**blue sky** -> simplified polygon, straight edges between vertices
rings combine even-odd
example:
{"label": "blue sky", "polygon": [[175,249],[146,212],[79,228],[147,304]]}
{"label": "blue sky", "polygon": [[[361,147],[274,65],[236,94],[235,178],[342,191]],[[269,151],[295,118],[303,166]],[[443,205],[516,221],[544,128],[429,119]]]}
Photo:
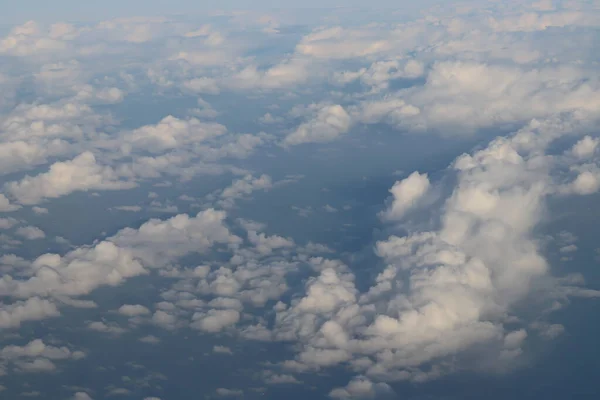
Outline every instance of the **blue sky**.
{"label": "blue sky", "polygon": [[[124,1],[110,0],[99,2],[85,2],[73,0],[59,0],[51,2],[40,0],[24,0],[16,3],[3,0],[0,4],[5,3],[0,21],[6,24],[22,23],[29,19],[52,21],[62,20],[77,21],[88,21],[100,18],[106,18],[139,15],[154,15],[200,13],[210,10],[234,10],[239,9],[267,11],[277,9],[354,7],[366,8],[364,2],[353,0],[346,1],[328,0],[317,1],[309,0],[300,2],[288,0],[281,1],[267,0],[252,1],[248,0],[224,0],[212,3],[187,0],[151,0],[147,1],[139,0],[128,0]],[[420,2],[417,6],[411,2],[403,4],[386,0],[376,0],[368,3],[367,9],[380,8],[396,8],[410,10],[434,3],[434,1]]]}

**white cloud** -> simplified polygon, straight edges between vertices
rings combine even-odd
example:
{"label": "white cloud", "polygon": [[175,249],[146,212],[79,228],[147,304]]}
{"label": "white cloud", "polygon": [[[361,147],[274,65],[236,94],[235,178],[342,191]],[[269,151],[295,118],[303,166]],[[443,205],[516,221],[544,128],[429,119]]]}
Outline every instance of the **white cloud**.
{"label": "white cloud", "polygon": [[146,315],[150,313],[149,309],[141,305],[127,305],[127,304],[122,306],[118,309],[118,313],[122,315],[130,317],[142,315]]}
{"label": "white cloud", "polygon": [[213,352],[216,353],[221,354],[225,354],[232,355],[233,354],[230,348],[225,346],[223,346],[215,345],[213,348]]}
{"label": "white cloud", "polygon": [[383,91],[389,89],[390,81],[403,78],[408,79],[414,79],[422,76],[425,72],[425,66],[419,61],[413,60],[409,60],[402,64],[397,60],[387,60],[385,61],[376,61],[368,68],[363,68],[355,72],[349,71],[335,72],[333,76],[333,81],[338,84],[342,85],[347,84],[356,80],[360,80],[363,84],[371,87],[374,92]]}
{"label": "white cloud", "polygon": [[149,336],[145,336],[139,339],[141,342],[151,344],[156,344],[160,343],[160,339],[154,336],[150,335]]}
{"label": "white cloud", "polygon": [[18,224],[19,223],[16,219],[9,217],[6,218],[0,218],[0,229],[9,229]]}
{"label": "white cloud", "polygon": [[17,229],[15,233],[19,236],[20,236],[28,240],[31,240],[42,239],[46,237],[45,233],[40,229],[36,227],[32,226],[24,226],[26,227],[21,227]]}
{"label": "white cloud", "polygon": [[141,206],[137,206],[133,205],[135,206],[117,206],[110,208],[113,209],[121,211],[135,212],[139,212],[143,209],[142,208]]}
{"label": "white cloud", "polygon": [[385,383],[375,383],[365,377],[360,376],[352,379],[348,384],[348,385],[342,388],[336,388],[329,393],[329,397],[342,400],[349,399],[371,399],[380,398],[384,396],[392,397],[394,393],[390,386]]}
{"label": "white cloud", "polygon": [[48,214],[48,209],[46,208],[34,206],[33,208],[32,206],[32,210],[35,214],[39,215]]}
{"label": "white cloud", "polygon": [[[265,102],[274,105],[250,118],[278,132],[288,117],[304,121],[279,143],[284,147],[342,139],[355,124],[389,123],[403,132],[478,133],[487,142],[488,128],[521,129],[457,158],[438,181],[416,172],[393,186],[384,219],[407,221],[375,245],[383,266],[374,280],[357,285],[351,268],[338,261],[313,256],[334,251],[317,244],[298,245],[292,238],[264,233],[264,225],[240,222],[248,237],[240,238],[226,228],[226,213],[210,209],[194,215],[181,214],[165,220],[153,219],[136,228],[124,228],[112,236],[62,253],[42,255],[32,262],[12,256],[2,256],[0,328],[17,329],[21,323],[60,315],[57,306],[92,307],[96,303],[71,297],[84,296],[103,285],[118,285],[156,268],[158,277],[175,281],[151,310],[141,305],[124,305],[115,311],[130,318],[128,330],[144,322],[170,330],[189,327],[206,332],[236,334],[245,340],[289,340],[296,355],[276,368],[305,372],[344,364],[360,375],[330,393],[331,398],[372,398],[391,392],[384,381],[433,379],[461,365],[464,351],[480,370],[510,367],[536,335],[549,340],[563,333],[563,325],[517,317],[514,305],[534,296],[559,308],[567,296],[597,297],[599,292],[579,288],[582,279],[553,279],[536,234],[548,196],[596,193],[600,188],[596,138],[588,135],[600,106],[595,61],[587,39],[599,22],[597,12],[589,9],[569,10],[544,1],[521,8],[457,11],[449,17],[442,8],[419,20],[348,27],[324,26],[303,37],[291,52],[281,55],[252,51],[293,36],[280,21],[266,15],[246,33],[244,25],[214,28],[166,18],[116,19],[91,26],[56,24],[47,28],[32,22],[15,28],[0,40],[0,51],[8,63],[0,74],[0,175],[42,167],[45,171],[6,184],[0,198],[0,211],[7,212],[79,191],[128,189],[142,182],[158,185],[156,178],[175,187],[199,174],[234,173],[233,184],[207,197],[218,206],[230,207],[239,199],[276,186],[269,175],[255,176],[239,167],[241,159],[278,139],[268,134],[237,133],[256,128],[224,117],[226,126],[200,119],[218,120],[223,102],[198,100],[196,108],[155,115],[157,123],[131,127],[135,111],[123,118],[121,113],[149,89],[156,104],[199,93],[215,95],[234,90],[259,107]],[[43,372],[61,367],[47,343],[44,351],[15,361],[14,370]],[[1,229],[15,229],[15,234],[34,240],[44,235],[26,221],[0,217]],[[267,384],[298,384],[296,377],[280,370],[259,375]],[[179,258],[218,249],[218,263],[211,255],[198,266],[179,266]],[[126,330],[108,321],[85,322],[90,330],[122,334]],[[555,154],[554,139],[568,135],[582,139],[561,154]],[[289,273],[313,269],[302,290],[288,283]],[[163,192],[149,209],[177,211],[168,194]],[[552,250],[565,255],[578,249],[574,242],[558,240]],[[305,215],[315,210],[336,211],[320,204],[293,209]],[[217,396],[243,396],[242,390],[220,388]],[[231,22],[258,17],[248,14],[226,15]],[[19,242],[4,234],[2,246],[16,246]],[[114,210],[141,211],[142,206],[114,206]],[[161,340],[151,335],[138,339],[155,345]],[[110,394],[128,394],[130,389],[111,387]],[[261,313],[264,306],[276,315],[273,322]],[[232,349],[215,345],[213,352],[230,353]],[[470,352],[480,346],[487,348],[478,358]],[[308,97],[316,104],[292,107]],[[275,89],[298,86],[292,95]],[[25,88],[29,104],[18,104]],[[46,208],[32,207],[34,214],[45,214]],[[340,85],[324,93],[326,82]],[[262,156],[278,157],[277,147]]]}
{"label": "white cloud", "polygon": [[13,363],[18,371],[31,373],[50,372],[58,369],[54,362],[65,360],[78,360],[85,357],[85,353],[78,351],[73,351],[64,346],[60,347],[56,347],[45,344],[41,339],[35,339],[24,346],[10,345],[6,346],[0,350],[0,361],[7,363]]}
{"label": "white cloud", "polygon": [[270,374],[265,378],[265,383],[271,385],[283,385],[296,384],[300,384],[303,382],[301,382],[293,376],[288,374]]}
{"label": "white cloud", "polygon": [[336,139],[341,135],[347,133],[351,126],[352,122],[351,118],[343,107],[339,105],[324,106],[318,109],[314,118],[302,124],[293,132],[286,136],[283,142],[283,146],[290,146],[308,143],[328,142]]}
{"label": "white cloud", "polygon": [[91,396],[84,392],[76,392],[73,397],[72,400],[93,400],[93,398]]}
{"label": "white cloud", "polygon": [[93,321],[95,322],[90,322],[87,326],[88,329],[99,332],[112,334],[115,335],[119,335],[126,332],[126,329],[120,327],[114,324],[107,324],[101,321]]}
{"label": "white cloud", "polygon": [[270,176],[264,174],[256,178],[251,175],[246,175],[241,179],[235,180],[232,184],[221,191],[220,196],[221,199],[219,205],[226,208],[230,208],[235,205],[235,201],[249,195],[253,192],[259,190],[268,190],[272,188],[273,184]]}
{"label": "white cloud", "polygon": [[20,202],[24,204],[36,204],[47,198],[57,198],[77,191],[102,190],[118,190],[132,188],[136,184],[121,180],[111,167],[99,165],[92,152],[85,152],[71,160],[52,164],[47,172],[32,177],[28,176],[19,181],[6,184],[6,190]]}
{"label": "white cloud", "polygon": [[10,203],[9,199],[7,199],[4,195],[0,193],[0,212],[8,212],[15,211],[21,208],[19,205],[15,205]]}
{"label": "white cloud", "polygon": [[426,76],[426,84],[409,89],[401,95],[389,96],[383,100],[365,100],[355,113],[366,123],[385,121],[402,128],[419,131],[430,129],[446,134],[460,134],[471,133],[481,128],[535,119],[572,111],[593,113],[600,108],[596,93],[600,87],[599,80],[589,78],[589,73],[584,67],[572,66],[547,66],[538,68],[488,64],[469,61],[440,61],[433,64]]}
{"label": "white cloud", "polygon": [[60,314],[56,305],[48,300],[37,297],[31,297],[24,301],[18,301],[11,304],[3,304],[0,308],[0,328],[8,329],[9,328],[16,328],[20,327],[21,323],[27,321],[35,321],[45,319],[51,317],[58,317]]}
{"label": "white cloud", "polygon": [[594,171],[584,170],[578,174],[575,180],[571,184],[569,190],[576,194],[583,195],[587,195],[595,193],[600,189],[600,172],[595,170]]}
{"label": "white cloud", "polygon": [[51,361],[47,359],[43,358],[37,358],[31,361],[20,361],[16,363],[18,370],[22,372],[31,373],[52,372],[57,369],[56,365]]}
{"label": "white cloud", "polygon": [[82,246],[61,256],[57,254],[45,254],[38,257],[31,265],[31,276],[24,280],[14,280],[7,274],[0,281],[0,294],[25,298],[36,295],[55,295],[76,296],[89,293],[101,285],[119,285],[129,278],[147,273],[147,268],[159,268],[189,253],[200,253],[209,250],[214,244],[234,245],[240,242],[240,238],[231,234],[223,224],[226,216],[224,212],[209,209],[198,213],[194,218],[182,213],[164,221],[152,218],[137,229],[126,228],[118,232],[113,236],[92,246]]}
{"label": "white cloud", "polygon": [[227,130],[223,125],[215,123],[204,123],[194,117],[188,120],[182,120],[168,115],[155,125],[150,125],[144,126],[133,131],[118,139],[117,145],[124,146],[123,141],[129,144],[132,149],[146,150],[155,153],[159,153],[166,150],[201,142],[213,137],[225,134]]}
{"label": "white cloud", "polygon": [[403,217],[408,210],[416,206],[418,201],[422,199],[427,192],[430,186],[430,183],[427,174],[422,174],[415,172],[401,181],[397,181],[390,190],[393,197],[389,209],[382,214],[383,217],[388,220],[397,220]]}
{"label": "white cloud", "polygon": [[[490,352],[480,355],[478,369],[500,370],[508,367],[519,358],[528,335],[524,327],[508,332],[503,322],[511,320],[514,305],[538,289],[536,284],[548,280],[549,268],[532,233],[543,216],[542,210],[546,196],[560,193],[560,182],[553,182],[550,172],[572,158],[544,157],[544,150],[556,139],[574,132],[580,121],[566,117],[562,120],[534,121],[512,135],[493,140],[483,149],[457,158],[447,172],[454,187],[443,204],[430,207],[429,214],[422,223],[411,223],[403,237],[393,235],[377,243],[376,249],[385,266],[367,291],[359,293],[354,284],[354,276],[342,263],[318,261],[313,267],[321,273],[307,282],[305,294],[278,308],[273,333],[277,340],[298,341],[300,345],[297,356],[283,365],[290,370],[305,371],[349,363],[356,372],[380,381],[403,380],[425,381],[453,371],[443,360],[485,343]],[[413,178],[420,183],[415,191],[398,191],[402,213],[412,211],[405,206],[421,196],[430,184],[423,176],[414,173]],[[585,292],[565,287],[544,293],[548,297],[567,295],[596,296],[597,291]],[[334,393],[341,396],[351,396],[347,388],[342,388]],[[428,364],[427,373],[419,368]],[[590,119],[587,129],[594,125]]]}
{"label": "white cloud", "polygon": [[599,142],[599,138],[593,138],[589,136],[586,136],[580,140],[572,147],[571,152],[573,155],[579,159],[585,159],[593,156],[595,152]]}
{"label": "white cloud", "polygon": [[195,329],[201,330],[207,332],[219,332],[228,327],[236,324],[240,318],[240,313],[235,310],[210,310],[206,313],[195,313],[192,317],[192,322],[190,326]]}

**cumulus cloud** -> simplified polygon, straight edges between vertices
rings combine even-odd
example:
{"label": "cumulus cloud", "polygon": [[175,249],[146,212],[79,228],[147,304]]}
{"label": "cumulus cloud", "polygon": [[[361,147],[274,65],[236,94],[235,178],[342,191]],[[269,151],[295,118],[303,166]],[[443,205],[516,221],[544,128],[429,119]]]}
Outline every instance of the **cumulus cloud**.
{"label": "cumulus cloud", "polygon": [[23,346],[13,345],[4,346],[0,351],[0,361],[7,363],[12,363],[17,371],[25,373],[34,373],[53,372],[58,368],[55,362],[65,360],[77,360],[86,356],[82,351],[71,351],[67,346],[57,347],[45,344],[41,339],[36,339]]}
{"label": "cumulus cloud", "polygon": [[21,323],[27,321],[33,321],[45,319],[51,317],[56,317],[60,315],[57,306],[51,301],[37,297],[30,297],[24,301],[19,301],[9,304],[2,304],[0,311],[0,327],[5,329],[10,328],[16,328],[20,327]]}
{"label": "cumulus cloud", "polygon": [[[543,122],[535,121],[510,136],[495,139],[484,149],[458,157],[447,172],[457,182],[442,206],[431,210],[439,221],[431,231],[429,221],[409,227],[405,236],[393,235],[377,243],[376,250],[386,266],[369,289],[361,294],[356,288],[354,274],[342,263],[321,262],[314,265],[319,274],[308,281],[304,295],[293,300],[289,306],[278,309],[273,333],[278,340],[297,340],[303,345],[296,357],[283,365],[290,370],[303,371],[348,363],[371,379],[425,381],[453,371],[443,361],[448,355],[459,355],[484,342],[491,351],[483,355],[479,367],[496,368],[519,357],[528,334],[525,327],[510,332],[503,324],[515,304],[529,295],[537,282],[543,281],[549,275],[549,267],[533,235],[533,230],[541,220],[545,196],[559,192],[560,183],[552,181],[549,170],[561,166],[561,160],[539,155],[556,139],[573,131],[568,120],[558,124],[555,119]],[[430,184],[426,177],[416,173],[398,184],[395,198],[402,213],[409,212],[413,200],[419,198]],[[341,396],[351,396],[347,388],[334,392]],[[429,365],[429,371],[420,370],[422,365]]]}
{"label": "cumulus cloud", "polygon": [[[599,107],[595,59],[586,38],[600,22],[597,12],[586,6],[556,5],[544,1],[521,8],[459,11],[449,17],[442,8],[419,20],[343,26],[343,15],[335,15],[341,26],[321,26],[291,42],[296,31],[275,18],[242,13],[230,14],[217,28],[172,18],[121,18],[90,25],[61,23],[47,26],[31,22],[15,27],[0,40],[0,52],[6,61],[0,75],[0,173],[8,178],[0,198],[0,213],[79,192],[129,189],[142,184],[161,186],[160,199],[146,200],[151,212],[201,207],[203,212],[138,222],[134,227],[120,227],[91,244],[74,246],[59,254],[37,254],[33,262],[10,254],[0,258],[0,329],[17,329],[24,323],[60,316],[59,307],[97,307],[93,301],[80,298],[105,285],[121,285],[131,278],[150,273],[169,282],[154,305],[124,304],[108,315],[118,319],[129,318],[127,331],[144,324],[164,335],[180,334],[184,328],[247,340],[291,343],[291,358],[257,375],[267,385],[298,384],[294,374],[344,366],[359,376],[328,394],[335,399],[366,399],[393,394],[387,382],[403,380],[422,382],[459,369],[501,370],[517,363],[530,340],[555,338],[565,332],[562,324],[550,324],[535,307],[560,308],[569,296],[598,297],[578,276],[555,279],[537,234],[549,196],[591,195],[600,189],[595,118]],[[355,254],[344,254],[345,264],[326,246],[265,232],[266,226],[245,220],[237,226],[246,232],[238,236],[227,228],[227,214],[198,203],[173,203],[168,197],[199,174],[234,174],[233,183],[205,197],[215,207],[230,208],[239,200],[276,186],[269,174],[252,175],[256,160],[241,161],[260,147],[276,142],[291,152],[296,145],[344,140],[352,128],[381,123],[392,125],[400,133],[479,134],[477,150],[461,155],[434,179],[417,171],[393,185],[383,220],[407,222],[399,226],[388,224],[377,235],[375,253],[380,259],[365,276],[354,267]],[[14,372],[56,371],[62,360],[79,358],[70,347],[40,340],[1,348],[0,365],[10,364]],[[3,247],[20,245],[10,235],[33,240],[45,235],[20,213],[18,218],[0,217]],[[230,118],[240,98],[254,103],[243,111],[270,133],[285,128],[285,138],[251,131],[257,127]],[[124,334],[126,329],[108,320],[84,321],[87,334]],[[136,105],[150,93],[156,105],[137,126]],[[584,248],[561,238],[552,250],[561,257]],[[293,209],[305,216],[314,210],[342,211],[329,205],[315,204]],[[173,98],[193,99],[192,109],[182,103],[156,111]],[[263,52],[284,40],[289,47],[284,55]],[[216,396],[243,397],[243,390],[219,388]],[[134,390],[109,385],[107,395],[131,394]],[[138,335],[144,344],[160,343],[159,337]],[[276,159],[282,150],[275,147],[260,156]],[[233,355],[229,347],[214,345],[212,352]],[[524,302],[535,321],[518,314]],[[110,209],[141,212],[139,204]],[[91,398],[81,389],[69,389],[81,400]],[[49,210],[35,206],[30,211],[41,216]],[[297,86],[293,93],[278,90]],[[502,136],[489,140],[489,131]]]}
{"label": "cumulus cloud", "polygon": [[587,69],[575,66],[551,66],[536,68],[489,64],[470,61],[440,61],[433,64],[427,73],[425,84],[385,98],[363,100],[358,108],[351,111],[363,123],[386,122],[403,129],[416,131],[431,130],[446,134],[470,134],[482,128],[526,121],[533,118],[540,118],[572,111],[595,113],[600,104],[596,95],[600,87],[596,79],[589,80]]}
{"label": "cumulus cloud", "polygon": [[93,399],[90,395],[85,392],[76,392],[73,397],[72,400],[93,400]]}
{"label": "cumulus cloud", "polygon": [[6,184],[6,190],[20,202],[24,204],[36,204],[47,198],[55,198],[79,191],[86,191],[98,189],[107,190],[117,190],[131,188],[136,184],[122,180],[111,167],[99,165],[93,153],[85,152],[71,160],[52,164],[47,172],[34,176],[28,176],[19,181]]}
{"label": "cumulus cloud", "polygon": [[216,391],[217,396],[222,397],[239,397],[243,396],[243,392],[242,390],[232,389],[222,388],[218,388]]}
{"label": "cumulus cloud", "polygon": [[118,309],[118,313],[122,315],[130,317],[142,315],[146,315],[150,313],[149,309],[141,305],[127,305],[127,304],[122,306]]}
{"label": "cumulus cloud", "polygon": [[182,120],[169,115],[155,125],[149,125],[141,127],[127,134],[123,137],[115,144],[122,147],[129,145],[131,149],[147,150],[154,153],[158,153],[166,150],[201,142],[210,138],[225,134],[227,130],[223,125],[215,123],[204,123],[194,117],[187,120]]}
{"label": "cumulus cloud", "polygon": [[32,210],[35,214],[39,215],[48,214],[48,209],[46,208],[34,206],[33,208],[32,206]]}
{"label": "cumulus cloud", "polygon": [[585,159],[593,156],[595,152],[598,145],[599,139],[590,137],[586,135],[585,137],[580,140],[572,147],[571,152],[574,156],[580,159]]}
{"label": "cumulus cloud", "polygon": [[10,200],[6,198],[6,196],[5,195],[0,193],[0,212],[8,212],[15,211],[22,207],[18,206],[20,205],[11,204]]}
{"label": "cumulus cloud", "polygon": [[239,312],[235,310],[209,310],[207,314],[201,313],[195,313],[192,317],[191,327],[197,329],[207,332],[218,332],[237,323],[240,318]]}
{"label": "cumulus cloud", "polygon": [[39,228],[38,227],[30,226],[24,226],[26,227],[21,227],[17,229],[15,233],[20,236],[28,240],[31,240],[42,239],[46,237],[45,233]]}
{"label": "cumulus cloud", "polygon": [[216,345],[216,346],[213,347],[213,352],[216,353],[223,354],[227,354],[231,355],[233,354],[230,348],[228,347]]}
{"label": "cumulus cloud", "polygon": [[8,217],[2,217],[4,218],[0,218],[0,229],[9,229],[18,224],[19,223],[16,219]]}
{"label": "cumulus cloud", "polygon": [[102,321],[93,321],[95,322],[90,322],[87,326],[88,329],[94,331],[111,334],[115,335],[119,335],[127,331],[125,329],[120,327],[114,324],[107,324]]}
{"label": "cumulus cloud", "polygon": [[339,105],[324,106],[317,111],[314,118],[302,124],[293,132],[286,136],[283,142],[283,146],[291,146],[306,143],[328,142],[334,140],[343,134],[347,133],[351,126],[352,122],[351,118],[344,108]]}
{"label": "cumulus cloud", "polygon": [[417,203],[427,192],[430,186],[430,183],[427,174],[422,174],[415,172],[401,181],[397,181],[390,190],[392,197],[392,201],[389,209],[382,214],[383,218],[390,220],[396,220],[402,218],[405,213],[411,208],[417,205]]}
{"label": "cumulus cloud", "polygon": [[36,295],[55,295],[76,296],[88,293],[102,285],[119,285],[128,278],[148,273],[146,268],[158,268],[187,254],[206,251],[214,244],[234,244],[239,242],[239,238],[231,234],[224,225],[225,213],[209,209],[199,213],[194,217],[190,217],[186,214],[181,214],[164,221],[153,218],[138,229],[126,228],[109,238],[92,246],[82,246],[62,256],[50,253],[39,256],[31,265],[31,277],[24,280],[17,280],[8,275],[4,276],[0,283],[0,292],[4,295],[25,298]]}
{"label": "cumulus cloud", "polygon": [[236,200],[248,195],[257,190],[270,190],[273,186],[271,177],[265,174],[264,174],[259,177],[254,177],[251,175],[247,175],[240,179],[234,181],[232,184],[221,191],[219,205],[225,208],[230,208],[234,206]]}
{"label": "cumulus cloud", "polygon": [[350,381],[347,386],[340,388],[336,388],[329,393],[329,397],[336,399],[371,399],[387,397],[387,398],[391,398],[394,393],[390,386],[385,383],[375,383],[367,378],[359,376]]}

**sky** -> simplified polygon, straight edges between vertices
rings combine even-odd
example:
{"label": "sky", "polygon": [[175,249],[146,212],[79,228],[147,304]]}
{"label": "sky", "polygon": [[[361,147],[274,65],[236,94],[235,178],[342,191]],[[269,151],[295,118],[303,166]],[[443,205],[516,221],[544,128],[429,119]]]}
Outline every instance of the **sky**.
{"label": "sky", "polygon": [[149,15],[198,14],[220,10],[234,11],[239,10],[280,10],[338,8],[350,8],[355,7],[365,9],[398,9],[408,11],[419,10],[425,7],[444,2],[439,0],[430,0],[422,1],[417,4],[410,2],[400,3],[388,0],[375,0],[366,5],[363,1],[353,0],[340,1],[336,0],[309,0],[300,2],[289,0],[278,1],[272,0],[222,0],[216,3],[187,0],[128,0],[124,1],[110,0],[99,2],[85,2],[73,0],[58,0],[51,2],[40,0],[24,0],[17,3],[1,0],[0,5],[6,2],[0,21],[4,24],[13,24],[25,22],[30,19],[43,20],[49,22],[55,22],[59,20],[76,21],[91,21],[101,18],[113,18],[126,16]]}
{"label": "sky", "polygon": [[355,8],[334,8],[335,3],[221,3],[221,12],[192,2],[109,2],[23,2],[2,15],[0,35],[0,399],[123,400],[245,399],[421,400],[595,398],[599,392],[600,352],[596,342],[600,329],[595,317],[600,290],[599,202],[600,186],[598,38],[600,3],[591,1],[482,2],[399,5],[381,1]]}

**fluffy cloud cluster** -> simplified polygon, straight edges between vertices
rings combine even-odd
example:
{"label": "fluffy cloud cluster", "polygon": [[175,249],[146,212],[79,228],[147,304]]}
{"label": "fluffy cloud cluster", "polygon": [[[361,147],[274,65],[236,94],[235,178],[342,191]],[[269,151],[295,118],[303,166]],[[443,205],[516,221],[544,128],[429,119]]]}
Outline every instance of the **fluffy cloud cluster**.
{"label": "fluffy cloud cluster", "polygon": [[99,165],[93,153],[85,152],[69,161],[53,163],[48,172],[33,177],[28,176],[17,182],[11,182],[6,186],[6,190],[20,202],[24,204],[36,204],[47,198],[56,198],[77,191],[100,190],[115,190],[134,187],[136,184],[122,180],[111,167]]}
{"label": "fluffy cloud cluster", "polygon": [[[542,220],[546,196],[561,194],[566,183],[554,180],[552,172],[573,160],[569,149],[560,157],[545,156],[544,152],[557,138],[588,131],[594,120],[581,121],[571,116],[563,120],[534,121],[512,135],[495,139],[485,149],[458,157],[447,173],[454,175],[454,187],[438,208],[429,210],[437,218],[432,231],[430,217],[422,224],[413,221],[406,236],[393,235],[377,243],[376,252],[385,262],[385,268],[366,292],[356,289],[354,273],[345,265],[335,262],[314,264],[318,275],[306,282],[306,293],[278,309],[272,334],[275,339],[303,343],[296,358],[285,363],[284,368],[298,372],[344,365],[373,379],[386,381],[405,380],[425,381],[453,371],[452,363],[447,363],[448,356],[460,360],[464,355],[466,367],[470,351],[484,344],[488,350],[478,356],[477,368],[495,370],[511,366],[522,353],[521,347],[532,333],[539,332],[535,321],[529,326],[525,320],[518,329],[507,327],[515,321],[514,308],[550,279],[550,268],[540,249],[534,234],[535,227]],[[384,214],[392,219],[409,213],[415,201],[421,198],[431,184],[426,176],[415,173],[393,186],[393,200]],[[351,387],[332,392],[332,396],[353,398]],[[557,288],[541,294],[551,303],[563,289]],[[570,295],[584,295],[580,289],[572,288]],[[440,186],[437,197],[443,193]]]}
{"label": "fluffy cloud cluster", "polygon": [[341,135],[347,133],[351,126],[351,118],[342,106],[338,105],[326,105],[316,111],[316,115],[310,120],[302,124],[293,132],[286,137],[283,143],[286,147],[305,143],[322,142],[326,142],[331,141],[337,138]]}
{"label": "fluffy cloud cluster", "polygon": [[420,174],[417,171],[401,181],[396,182],[390,190],[393,196],[393,199],[389,209],[383,214],[384,218],[391,220],[399,219],[411,208],[417,205],[417,203],[428,191],[430,184],[429,180],[426,174]]}
{"label": "fluffy cloud cluster", "polygon": [[56,347],[46,344],[39,338],[28,343],[24,346],[9,345],[4,347],[0,350],[0,365],[13,364],[15,369],[20,372],[30,373],[41,372],[51,372],[57,369],[55,362],[58,360],[66,360],[70,359],[77,360],[85,357],[85,353],[81,351],[73,351],[66,347]]}
{"label": "fluffy cloud cluster", "polygon": [[[132,277],[148,273],[147,268],[159,268],[177,260],[186,254],[206,252],[215,244],[235,245],[241,240],[233,234],[223,225],[225,213],[209,209],[199,213],[193,218],[183,213],[167,220],[151,220],[142,225],[139,229],[125,228],[113,236],[92,246],[86,246],[73,250],[62,256],[48,253],[40,256],[29,265],[30,271],[26,279],[14,278],[10,275],[4,275],[0,283],[1,295],[19,298],[30,298],[27,302],[37,299],[31,296],[55,297],[60,296],[77,296],[89,293],[100,285],[117,285]],[[53,303],[45,303],[45,310],[57,312]],[[126,307],[121,313],[133,313],[133,307]]]}
{"label": "fluffy cloud cluster", "polygon": [[[95,321],[82,321],[85,332],[120,337],[145,325],[172,335],[189,328],[195,334],[225,334],[240,339],[289,343],[293,355],[281,363],[267,363],[257,377],[266,385],[300,384],[301,374],[342,367],[356,375],[347,385],[328,392],[332,399],[372,399],[395,395],[389,383],[402,380],[421,382],[461,369],[504,370],[518,363],[529,341],[553,339],[566,328],[545,318],[572,296],[599,297],[599,292],[584,288],[580,274],[557,278],[537,234],[550,198],[557,200],[600,192],[600,159],[596,126],[600,95],[596,61],[586,39],[600,23],[599,13],[589,5],[553,4],[543,1],[530,7],[509,5],[510,11],[468,9],[447,16],[442,8],[414,21],[317,27],[289,42],[292,35],[273,17],[252,18],[249,14],[230,15],[231,24],[204,25],[173,18],[121,18],[85,26],[60,23],[44,27],[32,21],[14,28],[0,39],[0,176],[6,177],[0,195],[0,213],[13,212],[16,218],[0,216],[3,247],[22,245],[15,237],[40,242],[52,230],[27,218],[49,219],[53,206],[25,208],[78,192],[126,190],[145,184],[165,186],[188,181],[199,175],[232,174],[232,183],[204,197],[214,208],[145,221],[138,228],[122,227],[112,236],[59,253],[36,254],[32,262],[13,254],[0,257],[0,330],[18,330],[23,324],[61,316],[60,307],[96,308],[98,304],[82,298],[102,286],[118,286],[139,275],[153,274],[164,283],[156,301],[117,305]],[[479,139],[477,150],[460,155],[446,170],[429,173],[414,172],[392,185],[386,207],[380,214],[387,237],[378,236],[374,251],[381,261],[366,274],[354,265],[352,256],[340,262],[328,247],[273,234],[263,224],[242,220],[233,228],[227,218],[238,201],[292,180],[274,182],[270,171],[253,173],[265,164],[249,158],[257,148],[277,143],[265,156],[277,158],[303,144],[350,140],[380,123],[392,127],[395,134],[473,135]],[[38,340],[0,348],[0,373],[55,371],[60,360],[83,358],[84,353]],[[564,233],[557,241],[557,251],[564,260],[579,249],[574,240]],[[152,211],[178,211],[172,201],[153,200]],[[243,390],[217,388],[216,396],[241,397]],[[153,102],[171,102],[166,113],[154,115]],[[177,201],[189,201],[192,207],[207,207],[193,197],[179,194]],[[238,350],[215,344],[213,353],[235,355]],[[141,124],[133,118],[137,101],[145,108]],[[105,391],[113,395],[130,393],[129,389],[112,386]],[[162,340],[144,332],[144,347]],[[143,211],[140,205],[112,207],[116,210]],[[264,51],[271,46],[288,46],[277,55]],[[268,132],[239,120],[248,116]],[[488,132],[513,132],[490,140]],[[73,398],[91,398],[79,388]],[[328,204],[315,210],[339,211]],[[240,99],[253,105],[239,107]]]}

